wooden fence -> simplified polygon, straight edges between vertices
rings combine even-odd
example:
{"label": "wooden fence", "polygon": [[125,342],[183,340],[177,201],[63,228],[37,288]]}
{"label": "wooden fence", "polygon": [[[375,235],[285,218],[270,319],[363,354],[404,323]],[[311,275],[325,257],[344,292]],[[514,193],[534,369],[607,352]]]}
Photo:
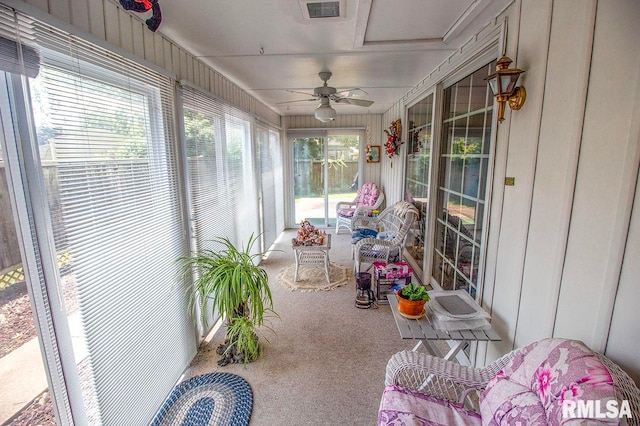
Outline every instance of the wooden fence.
{"label": "wooden fence", "polygon": [[[4,163],[0,162],[0,288],[10,284],[24,280],[21,266],[22,262],[19,243],[11,203],[5,167]],[[58,189],[58,179],[57,166],[52,164],[48,165],[44,162],[43,167],[44,182],[46,186],[55,242],[57,251],[61,253],[66,250],[67,245],[61,207],[59,202]]]}

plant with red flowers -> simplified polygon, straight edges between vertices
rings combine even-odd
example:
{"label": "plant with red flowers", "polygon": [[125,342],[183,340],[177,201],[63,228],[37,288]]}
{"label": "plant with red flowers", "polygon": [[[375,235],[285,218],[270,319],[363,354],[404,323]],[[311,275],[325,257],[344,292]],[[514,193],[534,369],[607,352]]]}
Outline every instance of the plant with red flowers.
{"label": "plant with red flowers", "polygon": [[401,132],[401,120],[397,119],[391,123],[391,125],[388,130],[384,130],[387,136],[387,140],[384,145],[386,154],[390,158],[392,158],[394,154],[399,156],[399,151],[400,147],[404,142],[400,142]]}

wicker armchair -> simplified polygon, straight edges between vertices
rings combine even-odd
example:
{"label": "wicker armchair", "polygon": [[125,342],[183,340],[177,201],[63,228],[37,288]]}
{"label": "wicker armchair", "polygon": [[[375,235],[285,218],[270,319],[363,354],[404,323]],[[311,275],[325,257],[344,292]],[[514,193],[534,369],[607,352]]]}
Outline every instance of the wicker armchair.
{"label": "wicker armchair", "polygon": [[[402,253],[408,233],[418,215],[417,209],[411,204],[405,201],[400,201],[385,209],[377,218],[367,220],[368,226],[374,229],[378,228],[382,231],[376,238],[364,238],[356,242],[353,252],[354,256],[354,268],[356,272],[360,272],[362,263],[382,262],[387,263],[402,260]],[[353,222],[355,227],[359,226],[360,217]],[[379,238],[383,231],[387,238]]]}
{"label": "wicker armchair", "polygon": [[[637,424],[640,417],[640,392],[633,381],[620,367],[604,356],[592,351],[581,342],[567,339],[545,339],[513,351],[484,368],[472,368],[415,351],[403,351],[392,356],[387,365],[385,387],[378,418],[378,425],[415,424],[472,424],[559,424],[566,420],[562,413],[562,400],[600,400],[605,408],[605,400],[616,399],[620,408],[623,401],[628,401],[632,419],[621,418],[621,423]],[[596,421],[587,424],[601,424]],[[553,378],[546,382],[545,377]]]}
{"label": "wicker armchair", "polygon": [[351,232],[353,228],[352,223],[355,218],[361,216],[367,216],[370,211],[379,208],[382,204],[384,200],[384,194],[374,183],[368,182],[361,187],[353,201],[339,201],[336,205],[336,234],[338,234],[340,228],[345,227]]}

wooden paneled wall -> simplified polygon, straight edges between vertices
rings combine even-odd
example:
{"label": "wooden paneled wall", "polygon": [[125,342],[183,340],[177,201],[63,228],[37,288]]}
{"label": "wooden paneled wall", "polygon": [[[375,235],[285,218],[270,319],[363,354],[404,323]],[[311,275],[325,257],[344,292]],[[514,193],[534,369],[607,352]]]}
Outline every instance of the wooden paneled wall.
{"label": "wooden paneled wall", "polygon": [[[495,20],[496,25],[508,16],[506,52],[514,61],[514,65],[525,70],[521,83],[527,89],[527,102],[520,111],[507,110],[505,122],[495,126],[495,148],[486,261],[482,298],[485,308],[491,312],[493,325],[504,340],[496,344],[478,346],[476,364],[482,365],[515,348],[546,337],[561,337],[578,339],[615,360],[640,384],[640,312],[637,308],[640,295],[638,259],[640,255],[640,79],[640,26],[640,3],[634,0],[605,1],[591,0],[516,0]],[[457,73],[455,66],[444,64],[383,115],[383,128],[396,118],[404,118],[406,109],[420,92],[426,92],[440,83],[448,84]],[[381,181],[387,188],[390,201],[402,198],[402,169],[399,161],[382,160]],[[466,49],[453,59],[469,63],[482,52]],[[515,186],[505,187],[504,180],[507,176],[515,178]],[[614,62],[617,76],[612,81],[610,71]],[[500,46],[495,45],[495,59],[501,54]]]}
{"label": "wooden paneled wall", "polygon": [[[125,11],[116,0],[5,0],[4,3],[37,18],[42,18],[36,13],[29,13],[39,11],[49,15],[80,30],[75,32],[81,37],[85,34],[89,34],[98,40],[104,41],[133,55],[157,66],[177,76],[177,81],[185,80],[223,100],[276,126],[280,126],[280,117],[277,113],[196,57],[185,48],[176,44],[161,34],[162,26],[157,33],[150,32],[142,19],[131,12]],[[46,23],[56,24],[45,16]]]}

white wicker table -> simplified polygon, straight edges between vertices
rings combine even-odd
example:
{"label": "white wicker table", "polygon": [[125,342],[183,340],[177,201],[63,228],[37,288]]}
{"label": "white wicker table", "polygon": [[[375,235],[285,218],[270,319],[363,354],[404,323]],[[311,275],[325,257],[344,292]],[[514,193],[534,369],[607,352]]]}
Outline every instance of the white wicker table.
{"label": "white wicker table", "polygon": [[292,245],[295,257],[295,266],[294,281],[298,281],[298,271],[300,266],[324,267],[327,282],[330,283],[329,270],[330,259],[329,258],[329,251],[331,247],[331,235],[327,234],[325,237],[325,243],[322,245],[298,245],[300,246]]}
{"label": "white wicker table", "polygon": [[[478,330],[442,331],[434,328],[426,315],[419,319],[410,319],[406,318],[399,313],[397,309],[397,300],[395,294],[388,294],[387,299],[391,308],[396,324],[400,334],[403,339],[415,339],[419,341],[413,349],[414,351],[418,349],[420,345],[424,345],[431,355],[443,358],[448,361],[454,357],[471,342],[476,341],[500,341],[501,339],[497,333],[491,328],[486,330]],[[443,354],[435,345],[430,344],[435,341],[453,341],[455,342],[447,354]]]}

